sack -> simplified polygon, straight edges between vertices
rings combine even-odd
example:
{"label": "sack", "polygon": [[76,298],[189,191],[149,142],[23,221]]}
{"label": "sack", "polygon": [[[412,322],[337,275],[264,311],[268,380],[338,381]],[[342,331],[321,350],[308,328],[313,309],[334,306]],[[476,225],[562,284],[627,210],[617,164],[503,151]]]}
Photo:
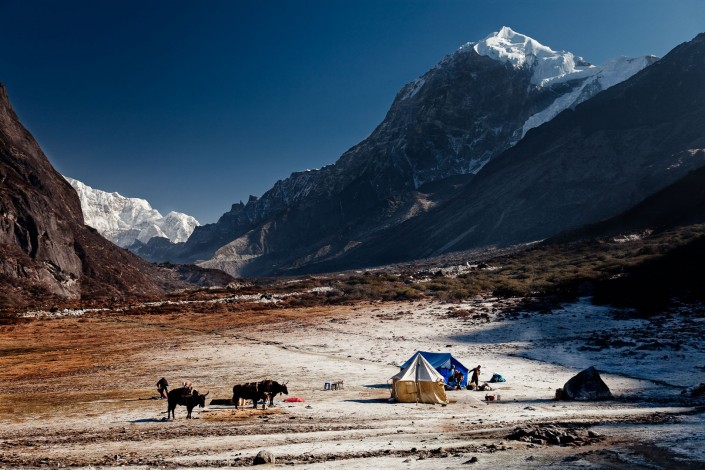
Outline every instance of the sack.
{"label": "sack", "polygon": [[491,378],[489,382],[491,383],[502,382],[506,382],[506,379],[501,375],[497,373],[494,373]]}

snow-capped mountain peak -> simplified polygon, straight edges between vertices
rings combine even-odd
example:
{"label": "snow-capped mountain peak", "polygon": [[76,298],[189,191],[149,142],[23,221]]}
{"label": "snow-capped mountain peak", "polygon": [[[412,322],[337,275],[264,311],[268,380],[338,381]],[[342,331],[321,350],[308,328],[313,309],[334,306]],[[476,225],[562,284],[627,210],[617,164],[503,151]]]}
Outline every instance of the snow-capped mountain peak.
{"label": "snow-capped mountain peak", "polygon": [[172,243],[185,242],[199,223],[194,217],[178,212],[171,212],[164,217],[144,199],[125,197],[116,192],[110,193],[90,187],[79,181],[71,178],[65,177],[78,193],[84,217],[85,224],[94,228],[106,238],[123,247],[128,247],[138,240],[144,243],[154,237],[161,237],[168,238]]}
{"label": "snow-capped mountain peak", "polygon": [[498,31],[492,33],[480,41],[464,44],[458,52],[465,52],[471,48],[478,54],[511,65],[516,68],[526,68],[531,70],[531,84],[538,88],[548,88],[571,80],[580,84],[567,93],[558,94],[552,103],[527,119],[515,141],[521,138],[531,129],[551,120],[562,111],[568,108],[573,108],[601,91],[625,80],[657,60],[656,56],[645,56],[633,58],[621,57],[612,60],[601,66],[592,64],[568,51],[556,51],[523,34],[516,32],[509,27],[505,26]]}
{"label": "snow-capped mountain peak", "polygon": [[462,47],[473,47],[477,53],[500,61],[509,63],[516,67],[529,67],[533,69],[532,83],[539,85],[563,76],[585,70],[592,66],[579,57],[565,51],[556,51],[523,34],[516,32],[504,25],[500,30],[489,35],[479,42],[466,44]]}

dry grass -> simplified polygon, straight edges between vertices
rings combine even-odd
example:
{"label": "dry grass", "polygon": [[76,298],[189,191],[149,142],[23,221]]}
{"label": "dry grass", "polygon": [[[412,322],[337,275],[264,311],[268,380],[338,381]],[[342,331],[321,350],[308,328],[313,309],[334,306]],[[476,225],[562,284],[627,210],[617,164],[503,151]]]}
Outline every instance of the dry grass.
{"label": "dry grass", "polygon": [[[197,348],[203,336],[219,335],[225,339],[246,340],[242,332],[265,330],[275,325],[283,325],[288,329],[305,328],[317,322],[346,315],[344,309],[337,307],[317,307],[310,309],[282,309],[216,313],[198,313],[182,310],[165,314],[135,315],[98,314],[87,317],[29,321],[0,327],[0,380],[13,385],[0,394],[0,413],[21,418],[45,416],[56,413],[69,413],[80,405],[81,413],[100,413],[98,402],[105,401],[121,401],[126,406],[139,406],[139,401],[157,394],[154,385],[165,369],[175,365],[164,360],[144,361],[153,352],[172,352],[177,359],[181,351]],[[89,402],[95,403],[92,407],[83,406]]]}
{"label": "dry grass", "polygon": [[300,280],[299,282],[266,287],[271,291],[281,288],[302,290],[314,286],[324,285],[333,288],[327,295],[312,295],[295,299],[301,305],[312,305],[346,303],[363,300],[397,301],[430,298],[446,301],[459,301],[479,294],[490,293],[502,297],[537,297],[556,296],[567,300],[583,294],[581,290],[647,262],[657,259],[705,235],[705,225],[694,225],[655,233],[625,242],[609,238],[585,241],[539,245],[520,252],[484,260],[490,269],[474,269],[459,275],[446,275],[440,269],[419,272],[407,267],[397,271],[384,270],[346,276]]}
{"label": "dry grass", "polygon": [[205,421],[214,422],[239,422],[250,421],[255,418],[265,418],[274,415],[281,415],[285,414],[285,410],[269,408],[265,410],[242,407],[237,410],[223,410],[209,411],[201,416]]}

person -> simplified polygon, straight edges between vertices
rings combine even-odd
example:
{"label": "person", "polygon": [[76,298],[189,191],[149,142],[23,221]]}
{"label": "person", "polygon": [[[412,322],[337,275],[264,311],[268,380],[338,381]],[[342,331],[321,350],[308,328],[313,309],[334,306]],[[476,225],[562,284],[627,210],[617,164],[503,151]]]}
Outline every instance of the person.
{"label": "person", "polygon": [[166,399],[169,391],[168,386],[168,381],[163,377],[157,382],[156,386],[158,391],[160,395],[160,399]]}
{"label": "person", "polygon": [[451,365],[451,369],[450,369],[447,381],[448,388],[446,389],[450,390],[454,390],[458,384],[456,384],[456,370],[454,365]]}
{"label": "person", "polygon": [[455,367],[456,366],[452,365],[450,366],[450,370],[448,373],[448,378],[446,381],[447,385],[446,390],[455,390],[456,383],[455,382]]}
{"label": "person", "polygon": [[479,385],[479,378],[481,371],[481,367],[479,364],[477,367],[472,369],[471,372],[472,372],[472,376],[470,382],[475,384],[476,389]]}
{"label": "person", "polygon": [[464,379],[464,375],[460,370],[456,370],[455,375],[454,377],[457,389],[460,389],[463,381]]}

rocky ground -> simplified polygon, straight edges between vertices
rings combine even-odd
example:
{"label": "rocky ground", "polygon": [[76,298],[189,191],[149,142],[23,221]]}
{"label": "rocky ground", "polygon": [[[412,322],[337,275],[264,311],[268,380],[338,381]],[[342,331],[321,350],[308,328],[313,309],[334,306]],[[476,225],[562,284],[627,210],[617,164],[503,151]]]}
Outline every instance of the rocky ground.
{"label": "rocky ground", "polygon": [[[249,466],[258,452],[268,450],[276,459],[276,465],[305,465],[309,468],[454,468],[469,465],[475,468],[701,468],[705,464],[703,402],[686,388],[705,381],[704,310],[685,309],[645,320],[582,301],[546,313],[517,312],[515,301],[479,297],[460,305],[432,301],[359,303],[351,306],[291,308],[259,303],[229,303],[206,309],[191,304],[170,306],[149,314],[128,311],[86,312],[76,315],[47,315],[0,327],[0,377],[5,385],[0,393],[0,468],[73,467],[181,468]],[[449,351],[469,367],[482,364],[486,380],[496,371],[508,378],[491,392],[450,391],[448,406],[389,403],[389,379],[416,350]],[[230,398],[233,384],[267,378],[288,382],[289,396],[303,398],[303,403],[285,403],[280,395],[271,409],[235,409],[225,403],[196,409],[192,420],[185,419],[186,409],[178,407],[175,420],[166,420],[166,402],[156,398],[155,382],[164,375],[173,384],[186,379],[219,403]],[[605,402],[555,402],[554,393],[575,373],[594,364],[616,398]],[[324,390],[324,382],[344,380],[343,390]],[[485,401],[486,394],[499,394],[499,401]]]}

